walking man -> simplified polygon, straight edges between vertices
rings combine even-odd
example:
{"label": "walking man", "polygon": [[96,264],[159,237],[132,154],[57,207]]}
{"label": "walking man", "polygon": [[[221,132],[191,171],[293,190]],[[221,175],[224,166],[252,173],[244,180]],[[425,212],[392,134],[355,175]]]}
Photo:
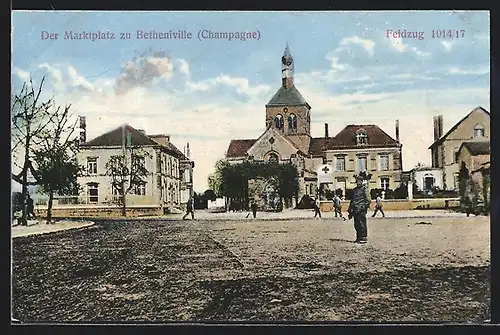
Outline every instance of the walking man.
{"label": "walking man", "polygon": [[185,220],[188,215],[191,214],[191,219],[194,220],[194,199],[191,197],[190,197],[187,202],[186,208],[186,212],[184,216],[183,215],[182,220]]}
{"label": "walking man", "polygon": [[375,210],[372,216],[374,218],[379,210],[384,218],[385,216],[385,214],[383,210],[382,199],[380,195],[381,194],[378,194],[376,200],[375,206]]}
{"label": "walking man", "polygon": [[314,218],[316,218],[319,214],[319,218],[321,218],[320,204],[319,197],[317,197],[314,204]]}
{"label": "walking man", "polygon": [[333,200],[333,204],[335,213],[335,217],[337,217],[337,214],[344,221],[346,220],[345,217],[343,217],[341,210],[341,201],[340,197],[336,194]]}
{"label": "walking man", "polygon": [[367,234],[366,215],[371,202],[367,194],[365,186],[363,184],[363,179],[370,179],[365,175],[367,174],[362,172],[358,175],[355,175],[356,181],[357,186],[353,189],[352,194],[352,198],[349,205],[348,212],[348,219],[354,218],[354,225],[356,232],[356,243],[367,243]]}

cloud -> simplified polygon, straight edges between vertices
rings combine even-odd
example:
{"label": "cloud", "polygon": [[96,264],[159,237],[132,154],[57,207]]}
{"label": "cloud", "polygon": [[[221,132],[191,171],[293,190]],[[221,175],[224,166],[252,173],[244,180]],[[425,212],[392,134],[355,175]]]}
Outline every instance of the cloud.
{"label": "cloud", "polygon": [[398,38],[389,38],[389,44],[391,48],[399,52],[403,53],[410,52],[414,53],[419,56],[425,57],[430,56],[430,53],[421,51],[421,50],[416,47],[410,46],[406,44],[404,44],[402,38],[400,37],[396,37]]}
{"label": "cloud", "polygon": [[124,94],[130,90],[139,87],[149,86],[155,79],[162,78],[169,78],[172,74],[173,68],[173,64],[171,60],[163,51],[155,52],[149,50],[123,65],[122,69],[122,73],[115,83],[115,92],[118,94]]}
{"label": "cloud", "polygon": [[38,66],[38,67],[47,71],[51,77],[52,81],[51,82],[55,89],[59,90],[63,90],[65,87],[63,81],[62,71],[59,69],[47,63],[43,63]]}
{"label": "cloud", "polygon": [[84,76],[78,74],[77,70],[72,66],[68,66],[68,73],[72,81],[72,86],[86,91],[93,91],[94,87],[88,80],[86,80]]}
{"label": "cloud", "polygon": [[473,68],[465,69],[457,67],[450,67],[446,69],[446,73],[449,74],[470,75],[484,75],[489,73],[490,71],[490,67],[488,66],[480,66]]}
{"label": "cloud", "polygon": [[26,82],[30,80],[30,73],[21,69],[15,67],[14,66],[13,71],[22,81]]}
{"label": "cloud", "polygon": [[183,59],[179,59],[177,60],[178,64],[178,68],[181,73],[188,75],[190,74],[189,70],[189,66],[188,62]]}
{"label": "cloud", "polygon": [[187,85],[189,89],[195,92],[198,91],[208,91],[217,86],[222,85],[236,88],[237,93],[242,94],[253,96],[269,92],[271,88],[267,85],[262,85],[250,86],[249,82],[247,78],[236,77],[232,77],[227,75],[221,75],[214,78],[200,81],[198,82],[188,82]]}
{"label": "cloud", "polygon": [[371,40],[367,39],[363,39],[357,36],[350,36],[352,37],[347,37],[342,39],[340,43],[341,47],[344,46],[351,45],[349,44],[354,44],[362,46],[366,51],[368,53],[372,56],[374,55],[374,50],[375,42]]}
{"label": "cloud", "polygon": [[450,51],[453,45],[453,42],[451,41],[441,41],[441,45],[448,51]]}

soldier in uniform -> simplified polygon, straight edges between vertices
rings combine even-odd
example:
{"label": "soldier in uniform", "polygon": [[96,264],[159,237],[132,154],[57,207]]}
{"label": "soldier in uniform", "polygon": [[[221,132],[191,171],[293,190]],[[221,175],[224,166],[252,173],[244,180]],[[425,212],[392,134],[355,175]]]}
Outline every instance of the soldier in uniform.
{"label": "soldier in uniform", "polygon": [[349,205],[348,212],[348,219],[354,218],[354,225],[356,232],[356,243],[367,243],[367,231],[366,216],[371,202],[367,194],[366,188],[363,184],[363,180],[369,180],[370,176],[363,172],[355,176],[357,186],[352,190],[352,198]]}

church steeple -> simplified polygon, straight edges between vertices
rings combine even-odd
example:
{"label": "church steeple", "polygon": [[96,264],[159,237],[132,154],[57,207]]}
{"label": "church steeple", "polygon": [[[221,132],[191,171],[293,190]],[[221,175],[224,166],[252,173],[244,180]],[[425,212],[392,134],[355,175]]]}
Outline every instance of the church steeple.
{"label": "church steeple", "polygon": [[294,66],[293,58],[290,52],[289,47],[287,42],[281,61],[282,77],[282,86],[286,89],[288,89],[294,86],[293,80]]}

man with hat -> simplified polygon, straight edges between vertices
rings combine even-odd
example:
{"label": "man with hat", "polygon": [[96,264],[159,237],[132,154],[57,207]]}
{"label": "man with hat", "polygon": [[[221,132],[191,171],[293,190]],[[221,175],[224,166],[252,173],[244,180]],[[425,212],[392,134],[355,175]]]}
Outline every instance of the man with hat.
{"label": "man with hat", "polygon": [[356,243],[367,243],[367,231],[366,218],[367,212],[370,206],[371,201],[368,196],[366,188],[363,183],[371,178],[371,175],[367,174],[363,171],[353,177],[356,179],[356,187],[352,191],[352,197],[349,205],[348,212],[348,219],[354,218],[354,225],[356,232]]}

